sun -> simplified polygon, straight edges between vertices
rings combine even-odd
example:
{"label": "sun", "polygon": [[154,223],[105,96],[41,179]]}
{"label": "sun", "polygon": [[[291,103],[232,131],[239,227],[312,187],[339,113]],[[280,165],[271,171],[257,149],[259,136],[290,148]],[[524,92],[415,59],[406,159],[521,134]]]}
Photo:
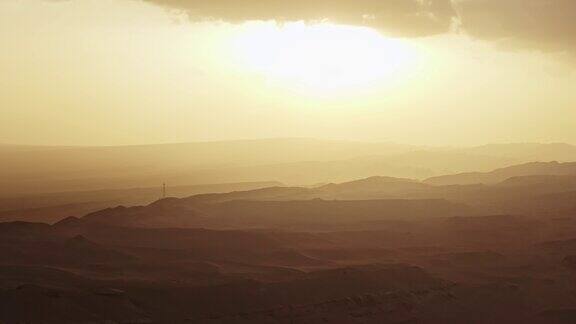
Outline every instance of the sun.
{"label": "sun", "polygon": [[335,94],[366,90],[392,84],[402,79],[417,62],[418,51],[405,40],[386,37],[371,28],[322,23],[310,24],[302,22],[281,25],[273,22],[247,23],[235,38],[234,45],[234,55],[245,68],[264,77],[267,82],[310,94]]}

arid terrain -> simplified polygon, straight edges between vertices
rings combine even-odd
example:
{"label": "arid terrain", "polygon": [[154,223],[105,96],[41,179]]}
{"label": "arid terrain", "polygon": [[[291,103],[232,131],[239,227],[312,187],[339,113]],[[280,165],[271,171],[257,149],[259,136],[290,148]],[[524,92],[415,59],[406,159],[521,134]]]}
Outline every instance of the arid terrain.
{"label": "arid terrain", "polygon": [[[0,323],[420,323],[572,323],[576,322],[576,162],[525,162],[491,170],[439,175],[428,178],[401,178],[380,174],[355,180],[303,186],[281,184],[276,177],[266,182],[168,187],[168,198],[161,198],[160,188],[62,192],[24,195],[0,200],[6,205],[30,207],[4,214],[0,229]],[[505,158],[528,159],[550,146],[527,146],[523,154]],[[76,206],[96,202],[85,210]],[[414,151],[406,155],[425,155]],[[428,153],[438,155],[456,153]]]}

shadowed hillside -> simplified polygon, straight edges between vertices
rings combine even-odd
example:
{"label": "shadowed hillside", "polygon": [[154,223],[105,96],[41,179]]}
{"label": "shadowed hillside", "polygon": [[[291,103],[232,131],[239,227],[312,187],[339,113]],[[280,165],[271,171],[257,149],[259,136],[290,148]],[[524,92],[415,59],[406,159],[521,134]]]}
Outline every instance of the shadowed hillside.
{"label": "shadowed hillside", "polygon": [[[5,220],[26,220],[0,223],[0,323],[31,323],[303,323],[571,323],[576,306],[572,284],[575,278],[576,234],[576,174],[573,163],[533,162],[484,171],[423,179],[382,175],[304,186],[288,186],[275,182],[258,182],[168,187],[169,197],[160,199],[161,187],[149,188],[32,194],[0,200],[4,209],[0,214]],[[457,160],[456,152],[421,152],[401,153],[406,156],[436,156]],[[313,162],[321,169],[334,162]],[[16,152],[41,152],[46,149],[33,148]],[[527,154],[524,145],[515,154]],[[383,157],[370,157],[371,164]],[[473,149],[485,152],[489,147]]]}

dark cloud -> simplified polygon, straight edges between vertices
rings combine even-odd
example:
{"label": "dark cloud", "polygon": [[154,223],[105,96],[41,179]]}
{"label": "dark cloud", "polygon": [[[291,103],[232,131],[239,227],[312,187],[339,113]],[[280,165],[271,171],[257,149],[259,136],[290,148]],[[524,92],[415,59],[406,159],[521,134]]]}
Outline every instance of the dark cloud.
{"label": "dark cloud", "polygon": [[456,21],[461,30],[477,38],[495,41],[508,46],[537,48],[545,50],[563,50],[574,51],[576,47],[576,0],[144,0],[170,7],[183,9],[192,17],[203,19],[208,18],[230,21],[257,20],[310,20],[329,19],[336,22],[374,27],[385,32],[405,36],[428,36],[449,32]]}
{"label": "dark cloud", "polygon": [[476,37],[500,42],[507,46],[516,47],[538,48],[545,50],[563,50],[572,51],[576,50],[576,0],[463,0],[458,3],[461,15],[462,28],[468,33]]}
{"label": "dark cloud", "polygon": [[287,21],[294,20],[312,20],[329,19],[336,22],[350,24],[371,26],[387,32],[405,36],[424,36],[447,32],[455,13],[451,4],[451,0],[146,0],[159,4],[186,10],[191,17],[200,18],[209,18],[230,21],[257,20],[267,20],[274,19]]}

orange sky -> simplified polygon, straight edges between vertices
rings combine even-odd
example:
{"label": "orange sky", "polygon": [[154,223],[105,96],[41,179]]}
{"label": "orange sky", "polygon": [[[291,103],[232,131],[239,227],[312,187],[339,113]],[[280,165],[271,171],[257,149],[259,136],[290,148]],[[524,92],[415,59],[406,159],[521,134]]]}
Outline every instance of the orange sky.
{"label": "orange sky", "polygon": [[[559,19],[569,21],[572,2],[558,0],[526,7],[499,6],[491,0],[437,1],[412,6],[398,5],[399,1],[336,1],[332,11],[324,11],[323,1],[310,1],[310,6],[291,7],[287,2],[269,0],[270,7],[251,0],[236,2],[221,0],[222,8],[200,0],[185,1],[75,0],[65,1],[22,0],[0,2],[0,76],[2,116],[0,142],[39,144],[124,144],[269,137],[312,137],[392,141],[405,143],[462,145],[495,142],[557,141],[576,142],[576,81],[573,38]],[[512,14],[520,7],[540,24],[537,29]],[[498,29],[487,23],[488,18],[502,20]]]}

